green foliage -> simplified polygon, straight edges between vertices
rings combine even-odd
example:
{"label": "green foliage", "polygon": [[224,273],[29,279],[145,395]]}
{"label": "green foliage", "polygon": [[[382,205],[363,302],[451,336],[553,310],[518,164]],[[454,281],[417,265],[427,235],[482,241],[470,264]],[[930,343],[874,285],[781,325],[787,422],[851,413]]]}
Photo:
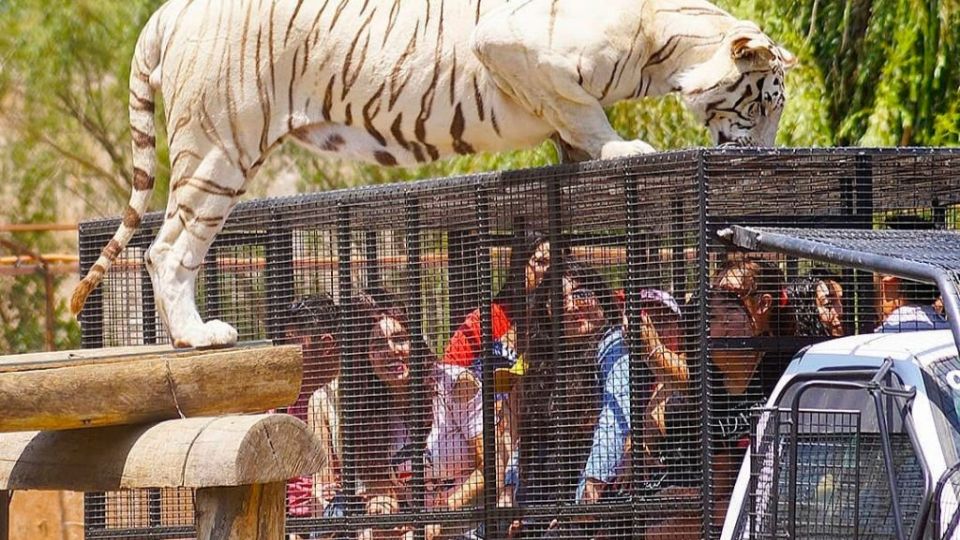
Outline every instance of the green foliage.
{"label": "green foliage", "polygon": [[790,114],[800,105],[805,115],[803,123],[793,124],[785,118],[785,131],[792,133],[798,128],[825,136],[825,144],[840,146],[943,146],[960,144],[960,66],[957,62],[960,44],[960,5],[954,0],[801,0],[790,2],[771,0],[723,1],[737,15],[754,20],[799,56],[802,65],[788,80],[791,95]]}

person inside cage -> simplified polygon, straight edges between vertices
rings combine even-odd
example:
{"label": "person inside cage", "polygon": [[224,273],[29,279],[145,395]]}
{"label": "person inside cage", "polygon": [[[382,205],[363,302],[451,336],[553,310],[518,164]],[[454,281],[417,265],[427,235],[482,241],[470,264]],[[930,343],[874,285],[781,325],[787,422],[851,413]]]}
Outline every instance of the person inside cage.
{"label": "person inside cage", "polygon": [[[519,392],[513,392],[515,383],[525,372],[524,354],[527,348],[531,303],[534,291],[542,283],[550,264],[550,244],[546,236],[536,232],[516,236],[512,244],[506,278],[490,305],[492,350],[486,358],[494,363],[496,382],[496,405],[497,479],[500,490],[499,505],[513,506],[513,489],[505,486],[515,483],[505,477],[517,442],[516,426],[519,407]],[[441,362],[471,369],[478,378],[482,378],[482,362],[485,356],[480,354],[482,334],[481,311],[477,308],[471,312],[453,334],[445,349]]]}
{"label": "person inside cage", "polygon": [[[749,444],[749,416],[752,408],[763,404],[784,371],[792,355],[766,351],[759,347],[729,348],[715,346],[710,349],[708,372],[719,375],[719,383],[714,386],[713,404],[717,414],[711,426],[713,436],[721,445],[715,456],[713,465],[716,499],[714,519],[722,521],[745,447]],[[709,296],[710,338],[747,338],[765,336],[790,336],[795,334],[795,320],[786,291],[783,274],[777,265],[768,260],[744,257],[734,254],[716,271]]]}
{"label": "person inside cage", "polygon": [[839,282],[824,269],[815,267],[807,275],[794,278],[786,289],[788,300],[796,319],[795,334],[799,336],[816,336],[839,337],[845,335],[843,320],[843,289]]}
{"label": "person inside cage", "polygon": [[[383,289],[372,289],[359,294],[365,354],[356,374],[358,390],[363,393],[358,409],[352,412],[360,439],[356,447],[358,495],[365,502],[367,514],[390,514],[405,508],[415,508],[419,501],[413,501],[413,462],[420,460],[424,463],[425,507],[436,510],[459,510],[477,504],[484,485],[483,471],[481,387],[479,379],[467,368],[438,362],[426,345],[410,334],[406,311],[393,295]],[[459,524],[427,525],[427,538],[447,538],[467,533],[477,525],[469,522]],[[424,394],[416,394],[411,353],[416,349],[427,355],[423,385]],[[390,531],[365,530],[361,537],[392,537],[404,534],[407,528]]]}
{"label": "person inside cage", "polygon": [[[874,283],[876,291],[875,304],[878,325],[874,332],[895,332],[945,329],[950,327],[942,312],[942,301],[936,286],[903,279],[892,275],[874,274]],[[913,214],[902,214],[885,217],[885,227],[891,230],[931,230],[935,228],[933,221],[925,216]]]}
{"label": "person inside cage", "polygon": [[[330,294],[315,294],[294,302],[286,310],[284,320],[284,343],[300,345],[303,357],[303,381],[300,394],[296,402],[286,412],[306,421],[320,438],[327,458],[323,469],[313,478],[306,476],[289,481],[287,490],[288,512],[291,516],[305,517],[313,514],[313,501],[318,500],[322,509],[332,497],[337,480],[332,466],[336,461],[338,436],[330,436],[337,433],[336,407],[337,381],[340,368],[340,351],[337,340],[339,321],[338,308]],[[322,399],[333,407],[333,414],[319,419],[316,413],[317,395],[329,396]]]}
{"label": "person inside cage", "polygon": [[949,322],[937,308],[938,302],[942,305],[937,286],[903,279],[890,275],[874,274],[874,282],[877,293],[875,306],[879,323],[874,332],[900,332],[945,329],[949,328]]}
{"label": "person inside cage", "polygon": [[[590,454],[603,404],[611,407],[612,421],[623,427],[629,416],[627,373],[629,363],[620,326],[620,315],[609,287],[596,270],[576,260],[568,260],[563,265],[560,298],[552,299],[549,282],[542,283],[536,292],[527,371],[521,382],[522,394],[518,467],[513,476],[517,481],[517,500],[522,505],[557,504],[575,502],[582,481],[584,468]],[[524,525],[516,522],[511,527],[514,533],[522,525],[525,534],[566,534],[557,531],[584,525],[572,522],[560,523],[550,520],[529,519]]]}
{"label": "person inside cage", "polygon": [[[517,355],[516,348],[524,344],[508,337],[511,329],[523,329],[530,313],[529,302],[534,291],[543,280],[550,266],[550,244],[546,237],[538,233],[531,232],[517,238],[512,245],[506,279],[491,303],[492,337],[495,355],[504,358]],[[471,311],[453,334],[445,349],[442,359],[443,363],[469,368],[479,375],[482,356],[480,352],[482,333],[480,308]],[[500,351],[505,347],[512,351]],[[515,332],[513,337],[522,337]]]}
{"label": "person inside cage", "polygon": [[[643,486],[657,486],[662,474],[660,456],[661,441],[666,434],[666,416],[668,411],[684,407],[684,394],[690,374],[681,340],[681,309],[670,293],[656,289],[640,289],[637,294],[639,305],[639,321],[638,342],[633,349],[641,356],[643,377],[634,382],[642,388],[643,424],[635,443],[640,444],[642,462],[629,467],[630,449],[635,442],[631,431],[629,401],[629,365],[626,357],[618,358],[610,373],[604,377],[604,401],[578,497],[578,501],[589,503],[608,497],[631,475]],[[623,312],[623,335],[629,337],[629,317],[625,308]]]}

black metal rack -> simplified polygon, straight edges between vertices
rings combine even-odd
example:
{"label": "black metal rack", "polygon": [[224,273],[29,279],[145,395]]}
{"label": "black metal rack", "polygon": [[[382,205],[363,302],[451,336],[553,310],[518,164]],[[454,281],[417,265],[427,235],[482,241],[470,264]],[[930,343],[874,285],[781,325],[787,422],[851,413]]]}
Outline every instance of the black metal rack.
{"label": "black metal rack", "polygon": [[[679,478],[683,495],[652,495],[638,479],[644,472],[634,464],[634,478],[614,501],[588,506],[563,502],[504,508],[496,505],[497,472],[490,460],[499,454],[490,435],[498,414],[495,392],[491,392],[492,367],[485,362],[478,376],[483,384],[485,491],[470,508],[454,512],[427,512],[424,494],[413,496],[413,505],[396,515],[323,518],[316,508],[310,515],[288,518],[288,532],[353,531],[378,523],[384,527],[406,524],[422,535],[427,523],[483,522],[491,537],[501,537],[509,521],[554,518],[576,524],[582,514],[610,523],[609,536],[640,539],[665,515],[693,516],[704,538],[717,536],[720,528],[711,517],[725,490],[715,465],[724,444],[715,430],[716,418],[725,412],[722,375],[708,363],[710,350],[751,348],[785,356],[822,336],[774,340],[768,337],[711,339],[707,296],[713,271],[728,257],[729,245],[719,240],[715,232],[735,225],[768,231],[786,226],[813,234],[821,229],[882,230],[890,217],[907,214],[929,219],[937,229],[956,229],[960,223],[960,151],[947,149],[699,149],[633,158],[370,187],[247,202],[237,206],[207,257],[197,284],[202,316],[216,316],[238,327],[242,341],[281,337],[284,331],[286,306],[305,295],[328,292],[339,305],[345,324],[341,325],[344,490],[355,490],[354,472],[364,465],[355,454],[367,435],[356,425],[356,413],[369,405],[355,377],[362,360],[362,335],[354,323],[356,290],[382,285],[399,294],[407,306],[411,329],[430,349],[416,353],[420,363],[430,354],[441,355],[450,335],[470,310],[480,309],[483,350],[493,343],[491,303],[505,278],[511,245],[526,232],[538,231],[550,239],[553,258],[572,256],[598,269],[610,288],[624,289],[630,359],[631,402],[644,401],[650,381],[638,343],[642,309],[640,291],[651,287],[672,293],[684,310],[681,351],[689,364],[690,380],[676,395],[682,404],[674,426],[693,456]],[[142,228],[89,300],[81,318],[84,347],[129,345],[167,340],[140,260],[163,218],[156,212],[144,218]],[[84,527],[90,538],[168,538],[189,536],[192,520],[190,492],[165,492],[161,494],[88,494]],[[872,329],[872,286],[870,273],[828,264],[845,290],[844,326],[849,333]],[[119,223],[118,218],[82,223],[80,230],[81,271],[88,270]],[[789,280],[810,270],[815,256],[799,252],[786,255],[772,246],[755,255],[775,262]],[[647,432],[645,406],[631,406],[630,421],[637,437]],[[573,451],[562,447],[551,469],[563,474]],[[562,531],[564,538],[586,535],[581,528]],[[634,463],[644,460],[639,444],[632,445]],[[774,363],[756,368],[776,378]],[[418,491],[424,470],[412,469]],[[304,399],[309,395],[310,368],[305,373]],[[415,384],[422,384],[425,370],[417,369]],[[925,278],[919,274],[893,272],[908,278]]]}

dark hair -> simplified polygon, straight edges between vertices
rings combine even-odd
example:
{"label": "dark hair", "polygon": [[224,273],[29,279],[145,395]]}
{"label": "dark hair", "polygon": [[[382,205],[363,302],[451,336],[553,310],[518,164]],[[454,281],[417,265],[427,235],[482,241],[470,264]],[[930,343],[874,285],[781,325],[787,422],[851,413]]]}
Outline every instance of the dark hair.
{"label": "dark hair", "polygon": [[[408,407],[401,410],[396,407],[391,389],[375,374],[369,361],[368,353],[376,332],[376,325],[385,317],[396,319],[404,328],[409,330],[408,318],[405,308],[394,294],[382,288],[370,288],[357,294],[358,334],[363,345],[360,351],[362,356],[356,366],[355,385],[362,390],[364,399],[354,411],[357,432],[363,434],[363,443],[356,447],[359,478],[368,481],[382,481],[389,478],[391,472],[390,453],[392,421],[399,415],[409,428],[423,427],[418,424],[424,421],[429,422],[431,417],[422,418],[423,414],[414,407]],[[415,337],[411,335],[411,347]]]}
{"label": "dark hair", "polygon": [[[538,288],[534,296],[534,314],[531,326],[531,345],[527,353],[528,369],[522,381],[523,398],[520,427],[520,463],[521,485],[526,493],[537,497],[536,502],[562,501],[572,498],[579,474],[589,453],[593,433],[584,433],[576,429],[584,417],[595,419],[599,416],[602,396],[601,374],[597,359],[597,347],[604,333],[601,329],[589,343],[577,342],[563,338],[562,323],[554,317],[562,318],[562,313],[554,314],[548,308],[550,300],[550,280],[545,280]],[[562,276],[591,291],[597,299],[604,313],[605,329],[619,323],[619,314],[612,292],[599,274],[592,268],[575,260],[564,263]]]}
{"label": "dark hair", "polygon": [[506,278],[494,300],[505,312],[507,316],[516,327],[516,335],[524,342],[518,344],[519,351],[523,351],[526,347],[526,340],[528,333],[528,321],[531,296],[526,290],[526,271],[529,261],[541,245],[549,240],[546,236],[537,232],[528,232],[514,238],[511,247],[510,258]]}
{"label": "dark hair", "polygon": [[816,291],[820,283],[836,280],[824,271],[812,271],[806,276],[800,276],[794,279],[786,288],[787,297],[795,318],[795,334],[799,336],[831,336],[831,330],[821,319],[817,303]]}
{"label": "dark hair", "polygon": [[285,327],[301,335],[321,335],[325,334],[336,335],[339,328],[339,310],[331,295],[327,293],[309,295],[289,305],[285,314]]}

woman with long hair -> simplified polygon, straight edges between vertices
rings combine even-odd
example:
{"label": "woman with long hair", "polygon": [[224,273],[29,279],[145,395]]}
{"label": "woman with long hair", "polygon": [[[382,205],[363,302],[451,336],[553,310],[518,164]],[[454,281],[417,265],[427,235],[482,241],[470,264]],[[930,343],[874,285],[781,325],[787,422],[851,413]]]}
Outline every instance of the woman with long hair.
{"label": "woman with long hair", "polygon": [[[519,477],[519,499],[522,504],[553,504],[574,502],[582,488],[585,468],[593,446],[595,429],[607,400],[619,403],[618,408],[628,416],[628,392],[615,391],[617,395],[605,396],[606,383],[623,373],[628,364],[619,323],[620,317],[610,289],[597,271],[572,259],[564,264],[561,280],[562,295],[555,306],[547,281],[539,287],[534,301],[528,369],[521,386],[523,394],[520,428]],[[531,528],[545,528],[548,524],[531,521]],[[624,379],[614,386],[620,389],[629,389]]]}
{"label": "woman with long hair", "polygon": [[[417,395],[411,377],[411,352],[416,338],[410,335],[407,313],[391,294],[381,289],[372,289],[360,295],[361,324],[364,331],[364,356],[356,374],[356,383],[363,393],[363,403],[354,413],[357,432],[363,435],[356,447],[358,482],[358,494],[367,506],[367,512],[373,514],[391,513],[413,502],[410,483],[415,460],[423,460],[426,494],[425,506],[430,509],[460,510],[475,503],[483,489],[482,415],[480,381],[468,370],[459,366],[441,365],[432,357],[427,359],[427,375],[423,387],[427,395]],[[472,522],[461,525],[428,525],[428,538],[444,538],[459,534],[475,526]],[[421,342],[417,348],[429,354],[427,347]]]}

